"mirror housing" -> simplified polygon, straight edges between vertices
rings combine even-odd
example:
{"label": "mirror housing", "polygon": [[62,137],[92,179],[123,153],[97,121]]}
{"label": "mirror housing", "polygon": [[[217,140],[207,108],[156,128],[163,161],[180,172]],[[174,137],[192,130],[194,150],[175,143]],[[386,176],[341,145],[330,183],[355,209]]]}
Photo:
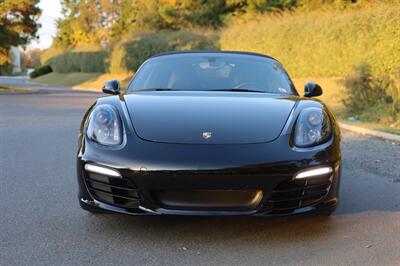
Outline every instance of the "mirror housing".
{"label": "mirror housing", "polygon": [[120,86],[119,81],[115,80],[110,80],[105,83],[102,89],[103,93],[115,95],[119,95],[120,93]]}
{"label": "mirror housing", "polygon": [[314,97],[322,95],[323,92],[321,86],[313,82],[307,82],[304,87],[304,97]]}

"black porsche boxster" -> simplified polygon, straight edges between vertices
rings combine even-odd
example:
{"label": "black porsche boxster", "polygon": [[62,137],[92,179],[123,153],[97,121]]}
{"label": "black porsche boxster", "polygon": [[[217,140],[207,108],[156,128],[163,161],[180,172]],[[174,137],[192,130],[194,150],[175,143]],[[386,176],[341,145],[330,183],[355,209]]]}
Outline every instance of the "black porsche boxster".
{"label": "black porsche boxster", "polygon": [[261,54],[238,52],[173,52],[153,56],[142,65],[126,89],[122,91],[118,81],[108,81],[102,91],[114,96],[99,98],[89,109],[82,120],[77,159],[77,171],[79,187],[79,201],[82,208],[91,212],[114,212],[138,215],[282,215],[309,212],[332,214],[338,203],[338,194],[341,171],[340,131],[333,115],[321,101],[311,98],[322,94],[322,88],[314,83],[306,83],[304,96],[299,96],[289,76],[277,60]]}

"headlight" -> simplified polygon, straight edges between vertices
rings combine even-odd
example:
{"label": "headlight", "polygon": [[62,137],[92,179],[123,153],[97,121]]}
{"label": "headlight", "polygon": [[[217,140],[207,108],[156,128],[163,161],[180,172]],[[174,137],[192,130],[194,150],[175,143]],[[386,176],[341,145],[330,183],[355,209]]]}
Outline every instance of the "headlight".
{"label": "headlight", "polygon": [[111,105],[106,104],[95,107],[90,116],[86,134],[88,138],[100,144],[110,146],[120,145],[122,142],[122,130],[121,121],[116,108]]}
{"label": "headlight", "polygon": [[302,110],[296,123],[294,142],[295,146],[302,147],[308,147],[317,145],[326,142],[331,136],[332,131],[331,122],[327,114],[320,108],[312,107],[310,108],[306,108]]}

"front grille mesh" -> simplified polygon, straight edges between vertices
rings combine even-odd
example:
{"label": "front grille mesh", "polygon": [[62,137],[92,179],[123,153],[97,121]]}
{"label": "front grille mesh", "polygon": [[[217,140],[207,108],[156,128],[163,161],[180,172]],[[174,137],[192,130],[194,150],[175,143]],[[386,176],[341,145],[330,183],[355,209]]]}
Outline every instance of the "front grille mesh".
{"label": "front grille mesh", "polygon": [[94,198],[102,202],[114,205],[119,207],[126,208],[138,208],[140,199],[138,191],[136,186],[130,181],[126,179],[117,177],[111,177],[103,175],[91,173],[87,173],[85,178],[87,187]]}
{"label": "front grille mesh", "polygon": [[332,175],[330,174],[320,177],[316,177],[285,181],[281,183],[273,190],[272,195],[268,201],[269,207],[270,205],[273,212],[282,213],[294,211],[295,209],[313,205],[319,202],[326,196],[329,191],[331,185],[332,179]]}

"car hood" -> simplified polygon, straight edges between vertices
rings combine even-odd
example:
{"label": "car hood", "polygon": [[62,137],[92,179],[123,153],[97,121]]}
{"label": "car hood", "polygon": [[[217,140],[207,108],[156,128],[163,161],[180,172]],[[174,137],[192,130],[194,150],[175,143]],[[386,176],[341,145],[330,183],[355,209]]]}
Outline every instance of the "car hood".
{"label": "car hood", "polygon": [[271,95],[256,93],[210,92],[143,92],[125,95],[124,97],[135,131],[139,137],[145,140],[156,142],[183,144],[243,144],[269,142],[277,138],[282,130],[295,104],[295,98],[278,98]]}

